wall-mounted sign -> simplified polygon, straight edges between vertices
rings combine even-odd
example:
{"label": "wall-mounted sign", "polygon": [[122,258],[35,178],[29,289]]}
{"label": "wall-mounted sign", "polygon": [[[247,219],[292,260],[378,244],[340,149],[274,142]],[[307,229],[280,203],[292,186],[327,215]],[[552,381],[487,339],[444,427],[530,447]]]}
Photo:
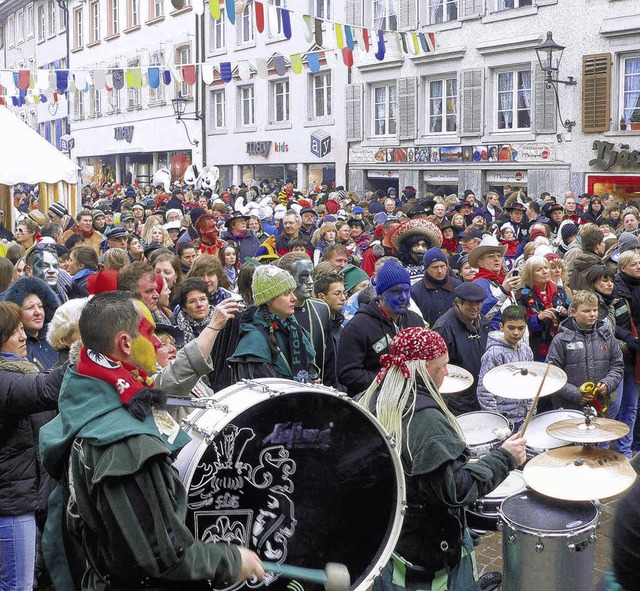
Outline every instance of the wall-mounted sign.
{"label": "wall-mounted sign", "polygon": [[246,153],[250,155],[259,155],[264,157],[268,157],[273,141],[255,141],[253,142],[246,142]]}
{"label": "wall-mounted sign", "polygon": [[133,136],[134,128],[133,124],[128,126],[120,126],[114,128],[114,139],[119,141],[121,140],[125,140],[130,144]]}
{"label": "wall-mounted sign", "polygon": [[453,182],[457,183],[459,179],[457,171],[451,171],[438,170],[434,171],[425,171],[423,177],[424,181],[428,182]]}
{"label": "wall-mounted sign", "polygon": [[318,129],[311,134],[310,143],[310,152],[319,158],[321,158],[328,154],[331,150],[331,137],[325,130]]}
{"label": "wall-mounted sign", "polygon": [[593,143],[593,149],[597,151],[596,157],[588,162],[590,166],[595,166],[602,170],[607,170],[617,165],[623,168],[640,168],[640,151],[636,150],[630,150],[628,144],[620,144],[617,150],[613,143],[596,139]]}
{"label": "wall-mounted sign", "polygon": [[288,152],[289,147],[287,143],[283,142],[275,142],[274,145],[274,151],[277,152]]}
{"label": "wall-mounted sign", "polygon": [[520,171],[492,171],[487,173],[486,179],[487,183],[498,184],[498,185],[508,183],[527,183],[527,173]]}

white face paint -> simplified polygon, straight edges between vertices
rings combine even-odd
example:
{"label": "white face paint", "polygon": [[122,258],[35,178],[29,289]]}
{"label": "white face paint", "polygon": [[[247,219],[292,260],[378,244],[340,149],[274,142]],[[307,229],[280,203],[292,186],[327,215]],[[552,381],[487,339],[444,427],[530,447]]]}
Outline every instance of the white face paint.
{"label": "white face paint", "polygon": [[54,287],[56,286],[58,279],[59,265],[57,256],[51,252],[45,250],[35,256],[35,258],[32,269],[32,274],[33,276],[44,280],[49,286]]}

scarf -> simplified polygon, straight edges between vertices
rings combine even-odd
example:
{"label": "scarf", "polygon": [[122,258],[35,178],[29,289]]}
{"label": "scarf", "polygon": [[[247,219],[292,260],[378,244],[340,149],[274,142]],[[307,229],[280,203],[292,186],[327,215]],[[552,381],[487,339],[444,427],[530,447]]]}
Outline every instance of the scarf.
{"label": "scarf", "polygon": [[209,311],[206,317],[201,321],[192,319],[182,310],[179,311],[176,319],[178,327],[183,331],[185,344],[195,339],[209,324],[214,313],[214,308],[210,305]]}
{"label": "scarf", "polygon": [[84,347],[80,351],[80,357],[76,370],[79,374],[100,380],[109,384],[118,392],[119,399],[122,403],[136,419],[142,421],[152,413],[153,407],[164,406],[164,395],[158,390],[154,389],[154,380],[141,369],[133,365]]}
{"label": "scarf", "polygon": [[452,254],[456,253],[458,249],[458,241],[454,238],[450,238],[452,239],[443,239],[441,248],[445,249],[448,252]]}
{"label": "scarf", "polygon": [[546,284],[544,293],[540,289],[534,286],[532,289],[535,293],[542,304],[543,308],[541,309],[545,310],[549,309],[553,307],[553,300],[555,295],[557,291],[557,287],[550,281]]}
{"label": "scarf", "polygon": [[423,279],[423,283],[427,289],[444,289],[449,292],[453,291],[451,283],[451,277],[448,273],[442,280],[436,280],[433,276],[425,274]]}
{"label": "scarf", "polygon": [[472,321],[466,318],[461,312],[458,306],[454,304],[454,312],[457,318],[464,324],[466,328],[472,336],[471,338],[480,338],[479,334],[480,326],[480,315]]}
{"label": "scarf", "polygon": [[485,268],[480,268],[479,271],[474,279],[475,280],[482,278],[486,279],[490,281],[496,282],[501,286],[505,278],[504,273],[496,274],[492,272]]}
{"label": "scarf", "polygon": [[94,235],[95,231],[93,228],[86,232],[81,230],[79,226],[75,226],[72,230],[76,233],[78,233],[81,235],[86,239],[90,238]]}
{"label": "scarf", "polygon": [[216,239],[211,243],[205,242],[204,237],[202,235],[198,248],[201,254],[217,255],[222,245],[221,241]]}
{"label": "scarf", "polygon": [[270,313],[272,321],[272,327],[274,331],[281,331],[287,337],[288,343],[289,355],[285,357],[290,367],[292,379],[295,381],[305,383],[309,382],[309,367],[307,355],[307,350],[304,344],[303,337],[298,324],[294,316],[290,316],[284,320],[274,314]]}

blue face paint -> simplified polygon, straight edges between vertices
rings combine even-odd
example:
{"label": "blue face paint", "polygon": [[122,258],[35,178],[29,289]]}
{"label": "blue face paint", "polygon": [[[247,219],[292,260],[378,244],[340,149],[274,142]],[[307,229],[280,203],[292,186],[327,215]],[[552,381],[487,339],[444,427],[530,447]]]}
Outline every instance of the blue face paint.
{"label": "blue face paint", "polygon": [[403,314],[409,306],[411,294],[409,284],[398,284],[388,289],[382,293],[381,298],[384,305],[387,310],[394,314]]}

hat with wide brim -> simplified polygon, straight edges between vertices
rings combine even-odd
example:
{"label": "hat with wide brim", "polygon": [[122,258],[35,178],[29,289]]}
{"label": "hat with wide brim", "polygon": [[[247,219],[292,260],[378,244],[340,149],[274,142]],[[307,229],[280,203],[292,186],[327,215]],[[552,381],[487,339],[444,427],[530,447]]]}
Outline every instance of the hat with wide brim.
{"label": "hat with wide brim", "polygon": [[479,245],[472,249],[469,254],[468,259],[469,264],[471,267],[478,268],[478,260],[486,254],[493,252],[499,252],[503,257],[507,249],[507,245],[500,245],[495,236],[489,234],[485,234],[482,239]]}
{"label": "hat with wide brim", "polygon": [[442,244],[443,238],[441,230],[436,224],[429,220],[425,219],[410,219],[400,224],[393,233],[391,237],[391,241],[394,249],[398,250],[403,241],[411,237],[416,235],[424,237],[431,247],[435,247],[440,248]]}
{"label": "hat with wide brim", "polygon": [[250,216],[242,214],[242,213],[237,211],[232,213],[230,217],[226,220],[225,225],[226,229],[229,230],[233,221],[240,219],[242,219],[246,222],[250,221]]}

